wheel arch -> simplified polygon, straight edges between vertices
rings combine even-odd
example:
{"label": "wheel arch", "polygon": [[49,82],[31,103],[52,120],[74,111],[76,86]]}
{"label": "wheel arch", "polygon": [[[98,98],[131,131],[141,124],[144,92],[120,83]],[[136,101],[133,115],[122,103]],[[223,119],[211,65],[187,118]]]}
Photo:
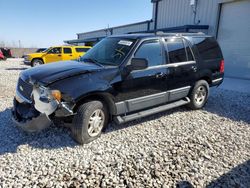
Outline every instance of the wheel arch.
{"label": "wheel arch", "polygon": [[199,76],[198,76],[196,81],[203,80],[207,81],[207,82],[210,86],[212,83],[212,72],[209,70],[205,70],[201,72],[200,72]]}
{"label": "wheel arch", "polygon": [[30,61],[32,62],[37,59],[38,60],[42,60],[44,64],[44,61],[42,57],[35,57]]}
{"label": "wheel arch", "polygon": [[82,96],[75,100],[76,102],[76,104],[73,110],[75,112],[76,112],[80,105],[84,104],[86,102],[96,100],[103,102],[107,107],[110,115],[114,115],[116,112],[116,108],[113,95],[109,94],[111,93],[101,92],[95,92],[93,93],[92,93]]}
{"label": "wheel arch", "polygon": [[209,85],[212,84],[212,80],[211,77],[207,76],[204,76],[202,77],[198,80],[196,81],[203,80],[207,81],[207,82]]}

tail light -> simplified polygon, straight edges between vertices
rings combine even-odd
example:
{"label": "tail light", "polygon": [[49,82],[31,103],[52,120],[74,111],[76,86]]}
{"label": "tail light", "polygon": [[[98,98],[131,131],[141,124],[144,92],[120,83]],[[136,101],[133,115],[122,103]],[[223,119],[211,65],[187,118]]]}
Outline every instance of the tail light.
{"label": "tail light", "polygon": [[220,65],[220,73],[224,73],[224,60],[221,60]]}

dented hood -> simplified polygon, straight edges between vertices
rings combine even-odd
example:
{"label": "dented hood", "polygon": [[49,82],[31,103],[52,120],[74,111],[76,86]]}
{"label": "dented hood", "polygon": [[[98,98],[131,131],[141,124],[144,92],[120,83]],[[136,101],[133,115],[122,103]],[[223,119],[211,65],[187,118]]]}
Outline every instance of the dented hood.
{"label": "dented hood", "polygon": [[80,74],[83,74],[89,72],[97,71],[103,68],[91,63],[80,62],[76,61],[63,61],[65,62],[61,62],[51,63],[39,66],[26,70],[21,73],[21,78],[25,81],[27,82],[40,83],[47,85],[62,79],[66,78]]}

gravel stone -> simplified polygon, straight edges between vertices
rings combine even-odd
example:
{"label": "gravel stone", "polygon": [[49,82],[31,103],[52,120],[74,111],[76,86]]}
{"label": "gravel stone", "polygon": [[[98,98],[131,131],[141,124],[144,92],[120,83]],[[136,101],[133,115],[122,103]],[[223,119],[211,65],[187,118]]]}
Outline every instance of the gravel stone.
{"label": "gravel stone", "polygon": [[9,59],[5,61],[0,61],[0,163],[0,187],[132,187],[249,187],[250,183],[250,94],[246,94],[214,88],[212,90],[206,107],[202,110],[192,111],[184,107],[179,108],[144,118],[122,125],[111,124],[104,134],[98,139],[87,145],[79,146],[71,139],[69,128],[53,126],[39,133],[28,134],[18,129],[11,121],[11,108],[18,76],[21,71],[30,67],[23,65],[22,59]]}

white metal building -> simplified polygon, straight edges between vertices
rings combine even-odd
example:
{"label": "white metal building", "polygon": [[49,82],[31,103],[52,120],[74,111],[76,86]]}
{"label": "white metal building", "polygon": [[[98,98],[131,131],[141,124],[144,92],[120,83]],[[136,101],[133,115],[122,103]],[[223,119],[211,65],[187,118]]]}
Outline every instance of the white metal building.
{"label": "white metal building", "polygon": [[67,43],[75,44],[76,43],[82,43],[90,41],[97,41],[104,37],[114,34],[137,32],[147,32],[159,30],[165,31],[192,32],[201,31],[216,37],[220,44],[225,58],[225,72],[227,76],[248,79],[250,79],[250,4],[250,0],[150,0],[153,4],[153,16],[152,20],[116,27],[83,33],[79,33],[76,40],[64,41]]}

